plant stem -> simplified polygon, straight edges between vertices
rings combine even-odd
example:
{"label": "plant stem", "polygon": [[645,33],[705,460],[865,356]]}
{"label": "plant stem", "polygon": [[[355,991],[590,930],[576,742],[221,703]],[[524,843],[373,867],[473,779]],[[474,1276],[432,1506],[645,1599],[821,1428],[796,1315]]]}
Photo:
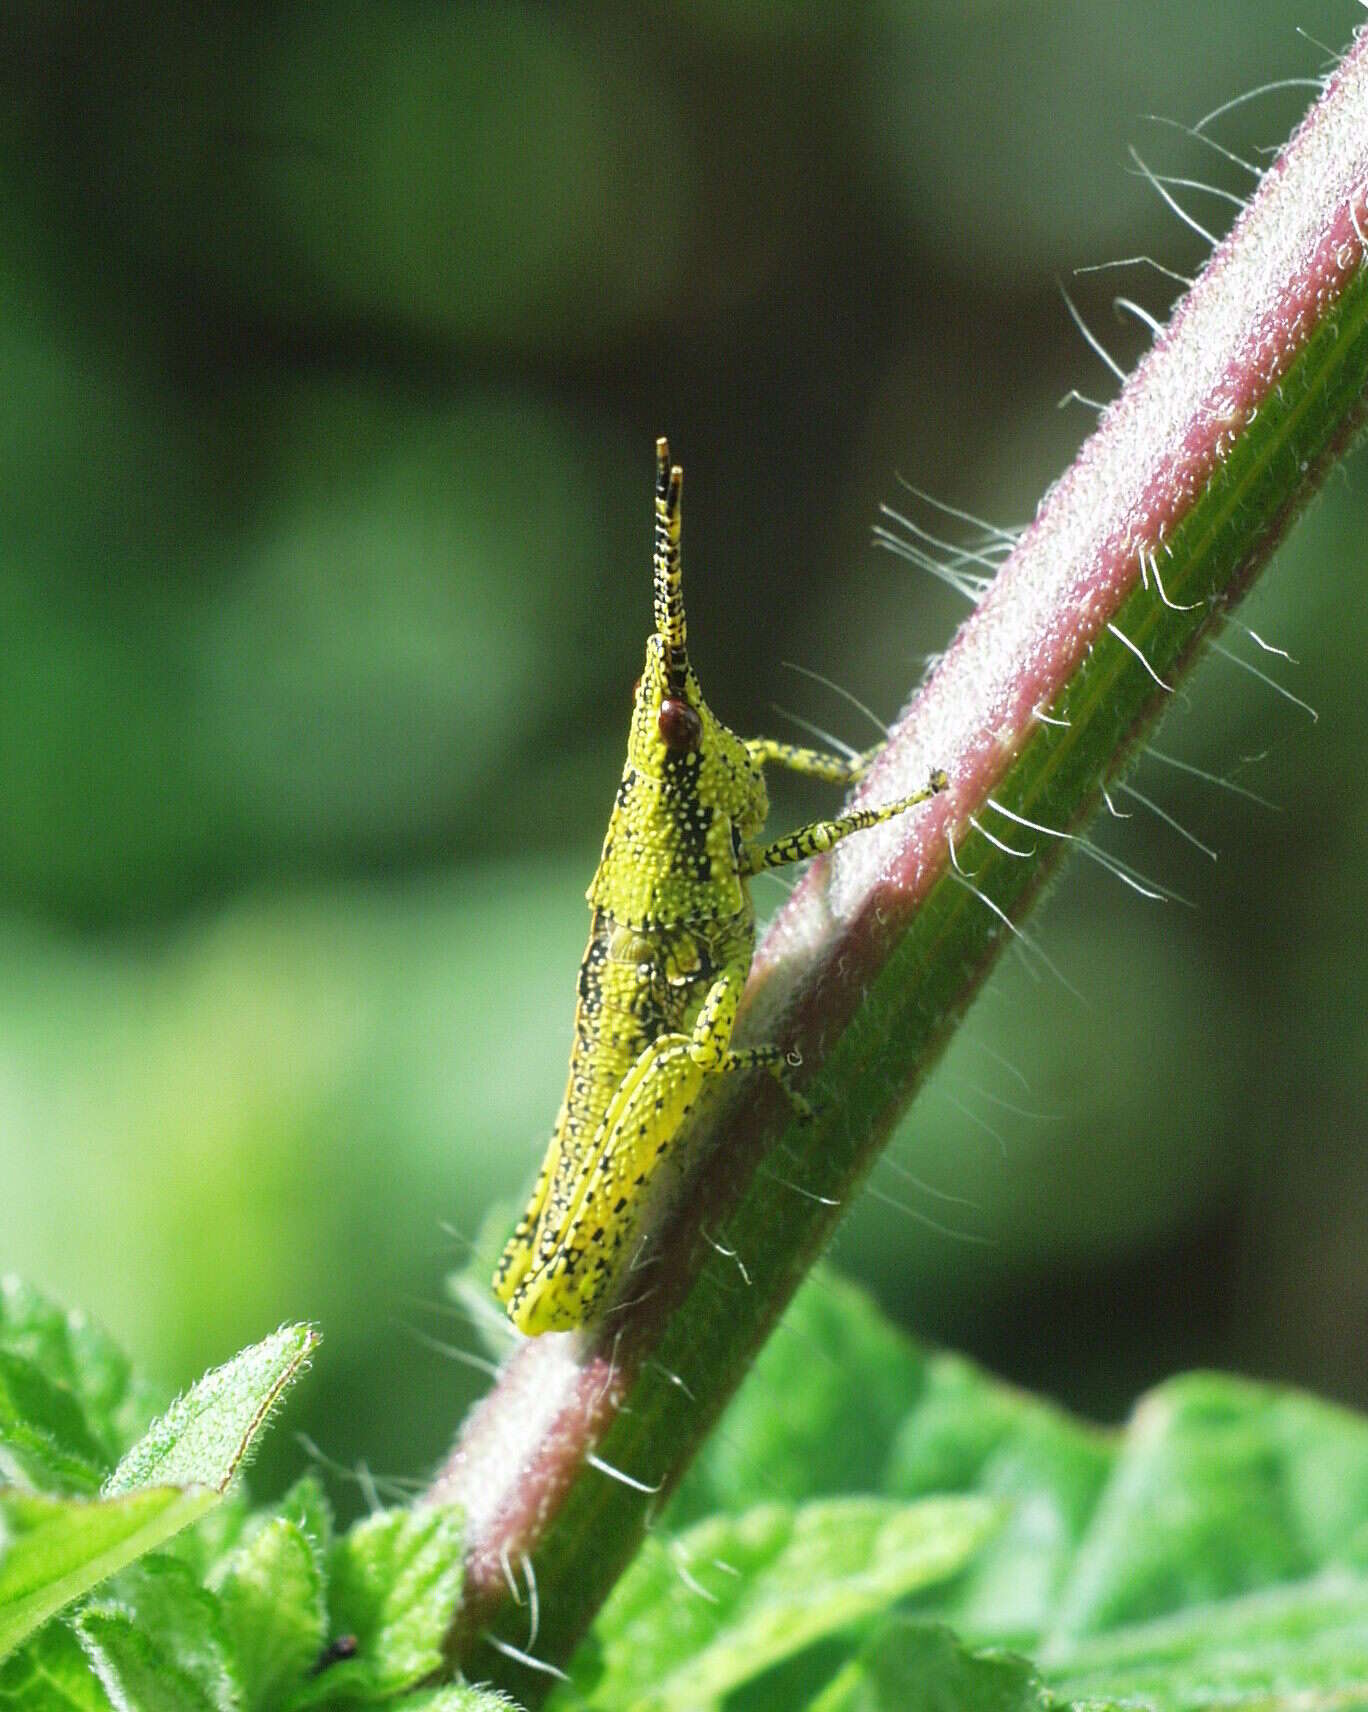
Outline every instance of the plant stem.
{"label": "plant stem", "polygon": [[[881,801],[917,788],[936,765],[950,773],[950,791],[815,864],[762,941],[748,986],[744,1033],[800,1051],[819,1115],[800,1125],[768,1087],[752,1086],[702,1112],[694,1137],[699,1164],[657,1233],[639,1296],[589,1333],[543,1337],[518,1348],[470,1419],[430,1495],[468,1506],[466,1595],[452,1632],[452,1657],[471,1675],[501,1682],[530,1704],[552,1680],[494,1650],[499,1643],[562,1666],[875,1159],[880,1145],[1024,915],[1198,653],[1362,422],[1368,374],[1368,30],[1363,30],[1321,97],[1038,515],[898,726],[862,794]],[[527,1584],[526,1561],[535,1565],[540,1631],[529,1646],[529,1608],[511,1590]]]}

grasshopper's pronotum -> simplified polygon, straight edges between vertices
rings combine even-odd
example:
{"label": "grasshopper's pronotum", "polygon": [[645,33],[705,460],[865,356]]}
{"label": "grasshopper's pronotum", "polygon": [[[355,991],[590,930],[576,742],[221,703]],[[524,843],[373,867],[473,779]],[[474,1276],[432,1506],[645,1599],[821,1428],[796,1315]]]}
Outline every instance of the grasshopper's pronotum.
{"label": "grasshopper's pronotum", "polygon": [[889,820],[947,785],[942,771],[913,796],[808,825],[772,843],[761,841],[768,803],[762,768],[769,763],[844,785],[861,779],[876,752],[846,758],[767,739],[741,739],[710,712],[688,658],[680,563],[681,469],[671,465],[666,440],[657,441],[653,632],[635,694],[626,762],[588,899],[594,916],[579,975],[574,1037],[567,1089],[532,1197],[497,1267],[493,1287],[525,1334],[574,1328],[599,1318],[631,1260],[642,1211],[706,1078],[759,1067],[775,1076],[801,1113],[808,1107],[789,1081],[787,1058],[779,1046],[731,1047],[732,1028],[754,949],[755,925],[747,881],[756,874],[822,853],[850,834]]}

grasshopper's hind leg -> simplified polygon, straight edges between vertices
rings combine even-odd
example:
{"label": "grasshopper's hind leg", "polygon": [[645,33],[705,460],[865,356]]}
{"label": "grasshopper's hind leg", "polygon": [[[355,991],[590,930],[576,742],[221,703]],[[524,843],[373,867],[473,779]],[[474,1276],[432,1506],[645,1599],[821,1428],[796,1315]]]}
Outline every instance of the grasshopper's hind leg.
{"label": "grasshopper's hind leg", "polygon": [[763,1046],[732,1050],[730,1040],[746,970],[738,965],[728,969],[712,986],[691,1032],[663,1034],[642,1052],[615,1093],[591,1150],[594,1160],[554,1250],[539,1266],[524,1267],[506,1297],[514,1324],[529,1334],[573,1328],[596,1319],[602,1302],[628,1267],[650,1184],[660,1181],[658,1168],[664,1164],[708,1077],[761,1067],[774,1075],[803,1116],[810,1108],[790,1083],[788,1061],[781,1047]]}
{"label": "grasshopper's hind leg", "polygon": [[547,1198],[548,1188],[560,1156],[559,1142],[555,1139],[545,1155],[533,1192],[512,1236],[503,1251],[494,1273],[493,1288],[496,1296],[507,1304],[511,1302],[533,1264],[538,1229]]}
{"label": "grasshopper's hind leg", "polygon": [[690,1036],[668,1033],[646,1048],[623,1080],[608,1108],[591,1150],[593,1164],[585,1171],[575,1206],[567,1214],[554,1248],[531,1264],[531,1248],[507,1300],[513,1324],[529,1335],[574,1328],[595,1319],[595,1308],[629,1263],[628,1245],[635,1236],[648,1184],[658,1178],[654,1168],[665,1159],[697,1096],[705,1073],[690,1058]]}

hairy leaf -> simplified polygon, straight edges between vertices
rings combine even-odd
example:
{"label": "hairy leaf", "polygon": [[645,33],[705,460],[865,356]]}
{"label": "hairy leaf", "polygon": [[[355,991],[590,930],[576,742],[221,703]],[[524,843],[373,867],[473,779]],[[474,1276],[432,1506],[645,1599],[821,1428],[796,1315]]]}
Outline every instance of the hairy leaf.
{"label": "hairy leaf", "polygon": [[171,1406],[126,1455],[105,1485],[107,1496],[154,1484],[199,1485],[222,1491],[237,1472],[253,1440],[286,1389],[310,1357],[319,1339],[308,1325],[290,1325],[244,1351],[223,1366],[210,1372]]}
{"label": "hairy leaf", "polygon": [[826,1500],[799,1507],[772,1505],[697,1525],[668,1546],[651,1544],[611,1598],[596,1629],[601,1676],[591,1685],[582,1683],[588,1704],[605,1712],[629,1706],[644,1712],[703,1712],[763,1672],[831,1635],[876,1615],[906,1596],[946,1580],[962,1569],[996,1524],[994,1506],[968,1499],[930,1500],[913,1506],[866,1498]]}
{"label": "hairy leaf", "polygon": [[354,1638],[355,1653],[326,1669],[300,1704],[349,1696],[369,1703],[417,1686],[443,1663],[443,1645],[460,1590],[462,1575],[462,1518],[459,1512],[438,1506],[415,1511],[391,1510],[368,1517],[337,1542],[330,1561],[329,1613],[332,1636]]}
{"label": "hairy leaf", "polygon": [[157,1487],[100,1500],[61,1499],[13,1492],[0,1494],[0,1659],[58,1610],[204,1514],[218,1500],[212,1491]]}

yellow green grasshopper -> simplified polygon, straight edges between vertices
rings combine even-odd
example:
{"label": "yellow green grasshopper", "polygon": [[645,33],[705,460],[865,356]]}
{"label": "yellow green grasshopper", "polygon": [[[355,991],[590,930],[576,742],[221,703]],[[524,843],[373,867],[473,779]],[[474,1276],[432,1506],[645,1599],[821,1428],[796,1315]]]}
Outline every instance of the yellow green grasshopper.
{"label": "yellow green grasshopper", "polygon": [[946,775],[936,770],[924,790],[877,808],[864,808],[808,825],[769,844],[760,838],[769,808],[762,767],[771,763],[842,785],[862,779],[876,751],[847,758],[767,739],[742,739],[714,717],[688,658],[680,556],[682,473],[663,438],[657,442],[653,632],[635,691],[626,762],[588,898],[593,922],[580,970],[568,1085],[532,1197],[496,1268],[493,1287],[524,1334],[573,1329],[600,1318],[633,1262],[642,1217],[688,1115],[708,1079],[760,1068],[777,1078],[800,1114],[809,1108],[790,1080],[790,1062],[778,1045],[732,1049],[732,1029],[754,950],[756,925],[747,882],[755,875],[829,850],[846,836],[888,820],[946,787]]}

